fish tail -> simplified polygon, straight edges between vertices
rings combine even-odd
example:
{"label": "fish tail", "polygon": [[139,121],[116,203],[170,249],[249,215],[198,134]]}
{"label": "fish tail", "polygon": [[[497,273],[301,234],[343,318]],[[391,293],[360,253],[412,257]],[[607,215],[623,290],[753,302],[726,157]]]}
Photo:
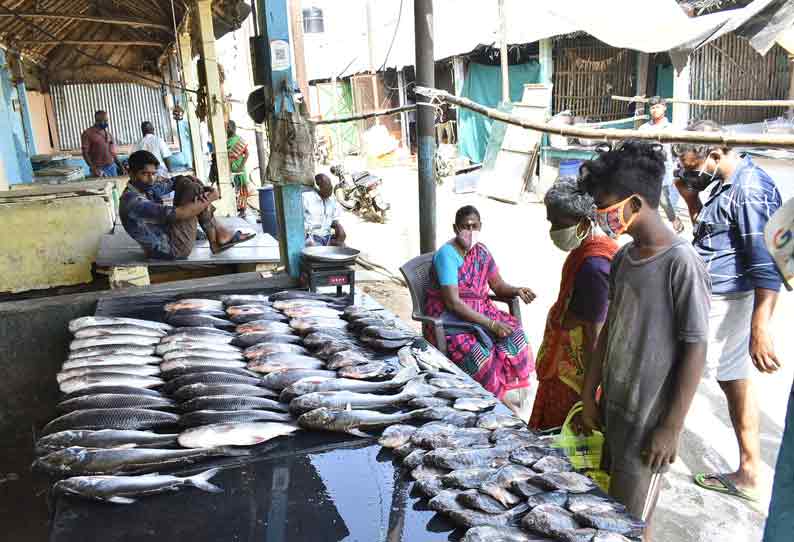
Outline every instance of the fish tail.
{"label": "fish tail", "polygon": [[185,483],[202,490],[212,493],[218,493],[223,492],[223,489],[209,482],[209,480],[217,474],[221,470],[218,468],[213,468],[206,471],[185,479]]}

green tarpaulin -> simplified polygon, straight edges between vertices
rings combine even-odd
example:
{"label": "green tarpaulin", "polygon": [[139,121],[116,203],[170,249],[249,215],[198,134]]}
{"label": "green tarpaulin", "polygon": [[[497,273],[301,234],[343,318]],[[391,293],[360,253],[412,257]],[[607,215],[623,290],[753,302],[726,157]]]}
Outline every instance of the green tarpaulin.
{"label": "green tarpaulin", "polygon": [[[459,108],[458,121],[459,152],[475,163],[481,163],[484,158],[491,130],[492,120],[480,114],[463,108]],[[462,96],[489,107],[496,107],[501,99],[501,67],[486,65],[471,62],[468,67],[468,72],[464,82]],[[539,83],[540,65],[536,62],[509,66],[510,97],[512,102],[521,102],[524,83]]]}

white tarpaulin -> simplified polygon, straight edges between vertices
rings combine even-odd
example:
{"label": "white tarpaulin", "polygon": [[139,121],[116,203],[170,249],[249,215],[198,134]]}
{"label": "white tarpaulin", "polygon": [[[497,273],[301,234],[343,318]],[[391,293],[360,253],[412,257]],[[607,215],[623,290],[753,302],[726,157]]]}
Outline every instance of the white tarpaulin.
{"label": "white tarpaulin", "polygon": [[[790,0],[756,0],[746,7],[697,17],[688,17],[675,0],[643,0],[640,12],[637,0],[505,0],[508,43],[521,44],[572,32],[583,31],[612,46],[650,53],[670,50],[675,67],[681,69],[692,51],[727,32],[734,32],[747,39],[762,54],[766,54],[780,34],[792,26],[794,19],[794,3]],[[415,56],[413,0],[372,0],[373,49],[371,59],[367,35],[366,0],[312,0],[324,11],[327,31],[323,34],[307,34],[305,46],[309,80],[338,77],[380,68],[400,68],[414,64]],[[470,52],[480,45],[497,44],[499,26],[497,2],[493,0],[435,0],[433,21],[434,33],[434,57],[439,60]]]}

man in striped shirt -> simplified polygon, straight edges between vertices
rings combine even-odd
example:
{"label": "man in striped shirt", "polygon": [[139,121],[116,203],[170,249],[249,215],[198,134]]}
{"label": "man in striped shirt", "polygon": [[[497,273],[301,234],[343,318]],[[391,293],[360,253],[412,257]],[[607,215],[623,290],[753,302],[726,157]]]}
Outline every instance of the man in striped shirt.
{"label": "man in striped shirt", "polygon": [[[760,457],[759,410],[752,384],[753,367],[763,373],[773,373],[780,368],[768,328],[782,280],[764,243],[764,229],[771,216],[782,205],[781,197],[774,181],[749,159],[724,146],[682,144],[674,149],[680,163],[679,176],[692,196],[702,191],[707,196],[704,203],[697,197],[686,197],[694,223],[694,246],[706,262],[712,281],[712,297],[706,375],[716,377],[726,397],[740,452],[739,469],[732,473],[700,473],[695,476],[696,483],[702,487],[754,501],[758,498]],[[719,125],[710,121],[699,121],[688,128],[695,131],[721,131]]]}

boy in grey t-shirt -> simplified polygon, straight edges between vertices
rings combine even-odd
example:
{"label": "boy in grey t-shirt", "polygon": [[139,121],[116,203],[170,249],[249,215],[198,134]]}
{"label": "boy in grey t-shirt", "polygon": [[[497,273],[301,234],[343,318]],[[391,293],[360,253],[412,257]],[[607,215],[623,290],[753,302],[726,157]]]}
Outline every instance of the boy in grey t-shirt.
{"label": "boy in grey t-shirt", "polygon": [[[610,304],[607,321],[601,333],[595,359],[588,367],[582,394],[584,406],[583,421],[586,428],[603,427],[606,441],[604,459],[611,476],[610,493],[637,516],[648,522],[656,505],[662,474],[675,460],[684,420],[703,372],[706,352],[711,283],[704,264],[690,244],[676,236],[662,221],[658,209],[665,164],[661,145],[629,141],[582,166],[581,186],[596,200],[598,225],[612,238],[627,233],[634,239],[616,254],[612,264],[610,278]],[[596,390],[600,384],[603,394],[596,406]]]}

